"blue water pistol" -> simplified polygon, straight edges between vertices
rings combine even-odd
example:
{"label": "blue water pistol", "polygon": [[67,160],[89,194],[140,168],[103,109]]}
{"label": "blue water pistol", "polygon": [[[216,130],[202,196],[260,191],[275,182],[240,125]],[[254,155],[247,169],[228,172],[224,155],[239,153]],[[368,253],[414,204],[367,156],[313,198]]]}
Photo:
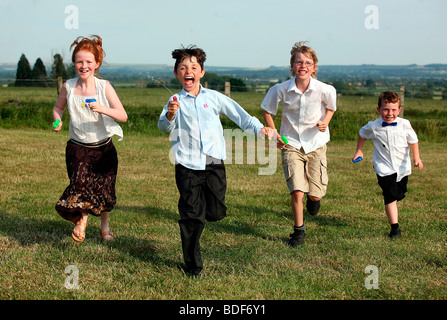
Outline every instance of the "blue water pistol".
{"label": "blue water pistol", "polygon": [[85,105],[92,102],[96,102],[96,99],[86,99],[85,103],[82,103],[81,106],[83,107],[87,106]]}

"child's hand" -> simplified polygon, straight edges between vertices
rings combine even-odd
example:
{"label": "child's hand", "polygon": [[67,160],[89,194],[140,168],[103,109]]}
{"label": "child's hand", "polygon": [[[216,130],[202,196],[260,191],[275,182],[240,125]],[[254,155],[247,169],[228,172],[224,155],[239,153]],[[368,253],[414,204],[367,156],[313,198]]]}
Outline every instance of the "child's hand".
{"label": "child's hand", "polygon": [[54,125],[55,124],[57,120],[53,123],[52,129],[53,131],[58,132],[61,130],[63,122],[62,124],[62,120],[59,120],[59,122],[57,126],[55,128]]}
{"label": "child's hand", "polygon": [[423,169],[423,164],[420,158],[416,158],[412,161],[414,162],[414,167],[418,167],[420,171],[421,170]]}
{"label": "child's hand", "polygon": [[169,100],[168,107],[168,111],[166,115],[169,121],[172,121],[180,106],[180,102],[178,102],[176,97],[174,97],[174,100],[170,101]]}
{"label": "child's hand", "polygon": [[358,158],[360,157],[364,158],[363,153],[362,151],[356,151],[356,152],[352,158],[352,162],[353,161]]}
{"label": "child's hand", "polygon": [[268,140],[270,140],[277,134],[277,130],[269,127],[264,127],[260,130],[259,135],[259,136],[262,140],[266,136]]}
{"label": "child's hand", "polygon": [[90,109],[95,112],[99,113],[103,113],[103,111],[102,111],[104,107],[103,106],[98,103],[100,102],[95,101],[93,102],[89,102],[88,104]]}
{"label": "child's hand", "polygon": [[277,148],[279,149],[283,149],[286,145],[286,143],[282,140],[281,135],[277,133]]}
{"label": "child's hand", "polygon": [[318,121],[317,124],[318,130],[322,132],[325,132],[328,126],[328,124],[323,121]]}

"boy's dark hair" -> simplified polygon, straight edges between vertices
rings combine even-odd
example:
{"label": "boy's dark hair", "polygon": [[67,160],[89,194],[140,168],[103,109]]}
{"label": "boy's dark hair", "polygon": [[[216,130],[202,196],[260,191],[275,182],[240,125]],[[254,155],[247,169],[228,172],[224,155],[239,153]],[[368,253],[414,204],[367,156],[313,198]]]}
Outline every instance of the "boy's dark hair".
{"label": "boy's dark hair", "polygon": [[178,66],[185,58],[196,57],[197,60],[203,71],[204,67],[204,63],[206,59],[206,55],[204,51],[202,49],[198,48],[194,45],[189,45],[188,47],[184,47],[181,49],[177,49],[173,51],[172,52],[172,58],[176,60],[174,68],[174,71],[176,71]]}
{"label": "boy's dark hair", "polygon": [[400,108],[401,101],[400,98],[399,94],[393,91],[385,91],[380,94],[378,102],[378,106],[379,108],[381,107],[383,103],[398,103]]}

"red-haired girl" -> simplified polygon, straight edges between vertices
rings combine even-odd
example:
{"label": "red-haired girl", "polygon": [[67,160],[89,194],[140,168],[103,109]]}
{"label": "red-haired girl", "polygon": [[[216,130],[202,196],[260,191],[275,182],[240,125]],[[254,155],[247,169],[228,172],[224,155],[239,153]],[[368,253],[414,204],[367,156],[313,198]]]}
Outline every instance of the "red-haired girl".
{"label": "red-haired girl", "polygon": [[[109,215],[116,203],[115,186],[118,162],[117,153],[112,141],[112,136],[117,135],[121,141],[123,137],[123,131],[116,121],[121,122],[127,122],[127,114],[114,89],[108,81],[99,79],[96,75],[103,61],[104,53],[102,46],[102,39],[98,36],[91,36],[90,38],[80,37],[75,40],[69,49],[74,48],[72,58],[78,77],[65,81],[53,110],[54,125],[52,130],[59,132],[62,127],[62,116],[66,105],[70,116],[69,131],[70,140],[66,144],[66,159],[67,171],[70,183],[55,206],[56,210],[63,218],[76,224],[71,237],[77,242],[83,242],[85,238],[85,231],[89,214],[101,217],[101,240],[114,240],[109,228]],[[60,124],[55,124],[58,119]]]}

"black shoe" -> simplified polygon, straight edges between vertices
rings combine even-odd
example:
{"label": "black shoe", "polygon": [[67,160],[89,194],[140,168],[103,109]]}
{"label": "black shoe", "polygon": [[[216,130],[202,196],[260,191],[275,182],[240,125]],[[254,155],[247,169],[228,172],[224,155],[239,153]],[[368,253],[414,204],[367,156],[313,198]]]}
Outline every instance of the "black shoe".
{"label": "black shoe", "polygon": [[305,232],[304,230],[298,230],[300,231],[295,230],[293,234],[290,234],[290,240],[286,243],[291,247],[296,247],[300,245],[304,244]]}
{"label": "black shoe", "polygon": [[391,229],[391,231],[389,235],[390,238],[392,239],[396,238],[400,238],[401,236],[401,229],[399,228],[395,228],[397,229]]}
{"label": "black shoe", "polygon": [[307,197],[306,206],[306,208],[310,215],[315,215],[319,212],[320,206],[320,200],[316,201],[312,201],[309,197]]}
{"label": "black shoe", "polygon": [[186,266],[182,265],[177,265],[178,268],[183,274],[184,275],[191,278],[200,278],[202,275],[202,268],[198,268],[188,269]]}
{"label": "black shoe", "polygon": [[193,269],[185,272],[186,276],[187,276],[191,278],[200,278],[202,275],[202,269],[198,268],[197,269]]}

